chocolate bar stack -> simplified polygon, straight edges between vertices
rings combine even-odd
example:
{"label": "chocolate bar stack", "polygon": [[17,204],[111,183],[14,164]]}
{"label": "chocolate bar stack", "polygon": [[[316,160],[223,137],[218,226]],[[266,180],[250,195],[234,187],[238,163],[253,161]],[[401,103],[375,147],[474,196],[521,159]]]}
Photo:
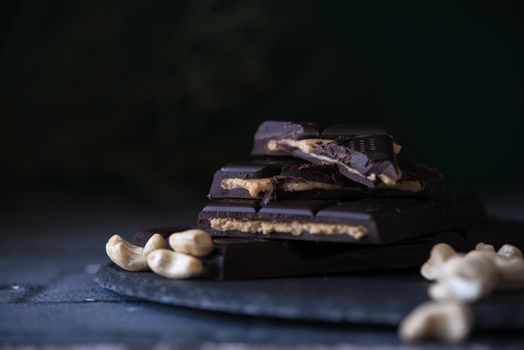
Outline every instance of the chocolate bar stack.
{"label": "chocolate bar stack", "polygon": [[[312,247],[327,247],[329,256],[334,257],[333,249],[339,252],[360,247],[368,251],[383,252],[386,246],[411,245],[426,237],[432,242],[446,231],[463,229],[482,222],[485,218],[483,205],[475,198],[453,195],[445,191],[440,173],[422,164],[400,159],[400,147],[385,128],[350,125],[332,125],[324,128],[314,123],[282,122],[268,121],[261,124],[255,135],[251,160],[227,164],[215,173],[209,196],[210,202],[199,214],[199,226],[215,237],[241,238],[244,246],[250,241],[260,243],[269,240],[280,240],[277,244],[289,246],[289,242],[300,241],[300,250],[308,250]],[[347,268],[339,264],[338,271],[348,270],[352,262],[346,258],[342,261]],[[332,270],[313,269],[316,273],[328,272]],[[384,260],[383,268],[387,268],[388,261]]]}

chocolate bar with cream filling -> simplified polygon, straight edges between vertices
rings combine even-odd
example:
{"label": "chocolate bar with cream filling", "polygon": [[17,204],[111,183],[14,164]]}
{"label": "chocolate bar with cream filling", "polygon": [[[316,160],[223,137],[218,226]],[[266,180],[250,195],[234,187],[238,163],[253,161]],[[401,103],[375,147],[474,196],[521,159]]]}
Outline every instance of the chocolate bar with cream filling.
{"label": "chocolate bar with cream filling", "polygon": [[433,197],[444,192],[442,177],[439,172],[424,165],[409,161],[400,161],[403,176],[395,185],[387,186],[380,184],[374,188],[370,188],[350,180],[338,173],[336,165],[330,164],[313,164],[300,160],[289,158],[273,158],[231,163],[224,166],[215,173],[208,197],[211,199],[232,198],[262,199],[265,203],[285,199],[307,198],[318,199],[330,199],[353,198],[367,196],[410,196]]}
{"label": "chocolate bar with cream filling", "polygon": [[273,203],[263,204],[257,200],[225,199],[212,202],[205,206],[199,215],[199,226],[214,236],[242,237],[352,243],[367,244],[387,244],[427,234],[449,229],[466,228],[472,225],[482,223],[485,219],[485,212],[482,203],[474,197],[445,195],[432,200],[415,198],[363,198],[342,201],[328,200],[285,200]]}

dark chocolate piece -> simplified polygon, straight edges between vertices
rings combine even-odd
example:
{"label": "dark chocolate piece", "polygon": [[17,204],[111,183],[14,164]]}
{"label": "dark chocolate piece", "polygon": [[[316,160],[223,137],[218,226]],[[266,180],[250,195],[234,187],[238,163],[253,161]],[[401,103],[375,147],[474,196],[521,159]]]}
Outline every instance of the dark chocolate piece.
{"label": "dark chocolate piece", "polygon": [[[211,255],[202,259],[204,266],[204,278],[223,280],[230,280],[315,275],[330,275],[344,272],[374,270],[388,270],[412,268],[419,268],[427,259],[433,245],[444,242],[450,244],[458,250],[464,247],[466,241],[463,233],[448,231],[383,246],[347,245],[317,242],[274,240],[218,237],[214,239],[215,249]],[[167,237],[176,230],[165,228],[165,231],[147,230],[137,233],[138,244],[148,240],[153,233],[159,233]]]}
{"label": "dark chocolate piece", "polygon": [[204,278],[227,280],[315,275],[329,275],[346,272],[374,270],[390,270],[412,268],[419,268],[427,259],[433,245],[440,242],[445,242],[461,247],[465,238],[457,232],[442,232],[427,238],[383,246],[347,245],[316,242],[240,239],[242,238],[218,238],[214,240],[216,248],[214,254],[204,260],[205,273]]}
{"label": "dark chocolate piece", "polygon": [[442,176],[436,171],[422,164],[406,161],[400,162],[403,178],[394,186],[381,186],[370,188],[354,182],[339,174],[335,165],[330,164],[318,165],[299,160],[287,158],[278,158],[232,163],[228,164],[215,173],[209,194],[210,199],[231,198],[261,199],[266,203],[277,200],[302,198],[333,199],[354,198],[368,196],[417,196],[432,197],[443,192]]}
{"label": "dark chocolate piece", "polygon": [[199,215],[199,226],[214,236],[243,237],[353,243],[368,244],[385,244],[449,229],[464,228],[481,223],[486,219],[482,203],[476,198],[460,196],[444,196],[433,200],[425,200],[414,198],[365,198],[342,202],[315,200],[289,200],[262,205],[257,200],[221,200],[213,202],[206,206]]}
{"label": "dark chocolate piece", "polygon": [[325,128],[320,128],[317,124],[311,123],[274,122],[269,121],[261,124],[255,135],[254,147],[251,155],[263,155],[267,156],[284,155],[293,156],[315,164],[335,164],[339,172],[346,177],[368,187],[373,187],[378,183],[383,182],[387,184],[395,183],[402,176],[397,164],[395,152],[395,144],[392,136],[384,128],[344,125],[335,125]]}
{"label": "dark chocolate piece", "polygon": [[340,124],[336,124],[323,128],[321,135],[322,138],[352,137],[357,136],[369,136],[388,135],[392,135],[386,128],[379,126],[368,125]]}

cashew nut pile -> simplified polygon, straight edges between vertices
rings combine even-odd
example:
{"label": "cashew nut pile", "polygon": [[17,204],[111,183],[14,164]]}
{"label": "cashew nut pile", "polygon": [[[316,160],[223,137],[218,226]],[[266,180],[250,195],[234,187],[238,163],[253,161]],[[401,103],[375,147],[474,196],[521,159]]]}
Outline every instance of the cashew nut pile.
{"label": "cashew nut pile", "polygon": [[450,342],[460,341],[467,337],[473,326],[472,310],[469,304],[489,295],[494,289],[515,289],[524,287],[524,260],[522,252],[517,247],[507,244],[502,246],[497,252],[491,244],[478,243],[474,250],[466,254],[457,253],[452,247],[444,243],[433,246],[429,259],[422,267],[420,272],[424,278],[435,282],[429,286],[429,296],[436,301],[424,304],[415,309],[405,318],[400,327],[399,334],[404,341],[416,341],[430,338]]}
{"label": "cashew nut pile", "polygon": [[209,255],[213,250],[213,242],[210,236],[207,232],[200,230],[190,230],[171,234],[168,239],[169,245],[173,250],[166,249],[167,245],[165,238],[159,234],[154,234],[147,242],[143,248],[135,245],[125,240],[120,235],[115,235],[110,238],[106,245],[106,250],[107,254],[112,261],[123,269],[130,271],[144,271],[151,270],[156,273],[167,278],[174,279],[185,279],[199,276],[203,271],[203,267],[202,262],[197,258]]}

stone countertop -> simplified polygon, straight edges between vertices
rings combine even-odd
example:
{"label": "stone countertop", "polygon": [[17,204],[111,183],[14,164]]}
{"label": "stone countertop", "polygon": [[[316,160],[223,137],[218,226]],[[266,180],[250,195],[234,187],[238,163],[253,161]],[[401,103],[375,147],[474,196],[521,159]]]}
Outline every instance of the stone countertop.
{"label": "stone countertop", "polygon": [[[4,347],[15,346],[72,348],[94,346],[112,349],[153,347],[166,348],[240,348],[290,348],[305,346],[314,346],[319,349],[404,348],[398,339],[394,328],[291,321],[237,316],[143,302],[104,290],[93,283],[93,275],[101,264],[107,261],[103,247],[108,237],[115,232],[129,237],[140,228],[168,225],[191,225],[202,202],[169,209],[159,208],[123,198],[93,197],[87,198],[68,197],[32,203],[26,206],[3,211],[0,229],[3,242],[0,247],[0,344]],[[462,347],[524,347],[524,335],[512,333],[483,333],[474,334]],[[490,211],[503,216],[517,217],[524,214],[520,201],[498,197],[487,204]],[[437,344],[423,344],[429,348],[441,347]]]}

